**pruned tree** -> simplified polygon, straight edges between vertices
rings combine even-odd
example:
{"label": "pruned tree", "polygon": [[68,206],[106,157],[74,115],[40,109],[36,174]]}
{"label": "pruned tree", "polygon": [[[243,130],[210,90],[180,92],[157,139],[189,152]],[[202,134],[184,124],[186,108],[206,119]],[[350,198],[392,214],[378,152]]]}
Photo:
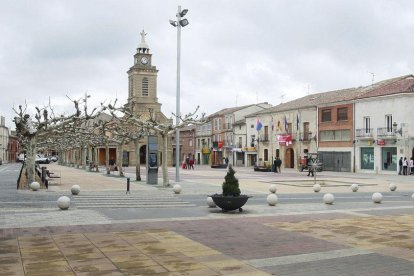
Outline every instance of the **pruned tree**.
{"label": "pruned tree", "polygon": [[25,168],[26,180],[25,187],[26,187],[35,180],[35,157],[37,152],[38,146],[42,144],[54,134],[57,134],[59,129],[63,129],[68,126],[74,128],[83,122],[95,116],[97,108],[92,109],[92,111],[88,111],[87,101],[90,96],[85,94],[84,98],[77,100],[73,100],[68,97],[74,105],[75,110],[73,114],[56,116],[56,115],[49,99],[49,104],[42,108],[35,107],[36,111],[34,115],[27,114],[27,103],[25,106],[19,105],[18,110],[13,108],[17,116],[15,116],[14,120],[16,127],[16,133],[20,140],[24,150],[26,151],[26,157]]}

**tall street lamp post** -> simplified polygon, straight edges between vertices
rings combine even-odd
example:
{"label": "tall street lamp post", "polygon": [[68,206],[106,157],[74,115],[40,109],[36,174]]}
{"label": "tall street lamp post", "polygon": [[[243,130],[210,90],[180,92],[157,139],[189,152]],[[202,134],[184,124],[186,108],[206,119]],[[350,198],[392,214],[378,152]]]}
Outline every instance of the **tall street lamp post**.
{"label": "tall street lamp post", "polygon": [[177,28],[177,76],[176,99],[176,127],[177,125],[176,134],[176,160],[175,164],[176,168],[176,182],[180,181],[179,171],[180,167],[180,136],[178,127],[180,118],[180,66],[181,44],[181,27],[184,27],[189,24],[187,19],[183,18],[189,10],[187,9],[181,10],[181,6],[178,6],[178,11],[176,15],[177,20],[175,21],[171,20],[169,21],[171,25]]}

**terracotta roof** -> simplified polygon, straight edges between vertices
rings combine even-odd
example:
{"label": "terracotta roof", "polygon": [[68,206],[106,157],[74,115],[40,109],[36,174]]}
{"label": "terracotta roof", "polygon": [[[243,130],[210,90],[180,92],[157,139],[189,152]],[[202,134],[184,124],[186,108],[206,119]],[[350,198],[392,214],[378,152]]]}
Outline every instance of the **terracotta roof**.
{"label": "terracotta roof", "polygon": [[358,98],[358,99],[374,97],[390,95],[402,93],[414,93],[414,75],[406,75],[399,77],[395,78],[386,80],[376,83],[373,85],[362,88],[363,92]]}
{"label": "terracotta roof", "polygon": [[[353,100],[367,98],[390,95],[402,93],[414,93],[414,75],[406,75],[378,82],[371,85],[354,88],[350,88],[331,91],[312,94],[266,109],[256,113],[259,114],[264,114],[276,112],[314,107],[327,104]],[[251,117],[254,115],[249,115],[245,117]]]}

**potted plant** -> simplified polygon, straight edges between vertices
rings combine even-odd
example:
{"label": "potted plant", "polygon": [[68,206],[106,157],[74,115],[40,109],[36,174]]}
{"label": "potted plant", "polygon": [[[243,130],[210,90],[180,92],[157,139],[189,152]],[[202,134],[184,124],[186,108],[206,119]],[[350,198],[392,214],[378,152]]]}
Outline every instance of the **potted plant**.
{"label": "potted plant", "polygon": [[224,211],[232,211],[237,209],[241,212],[243,211],[242,207],[247,201],[250,196],[242,195],[239,188],[239,184],[238,179],[234,176],[235,172],[232,166],[233,165],[229,165],[228,171],[225,177],[225,180],[222,185],[222,190],[223,190],[222,194],[215,194],[211,196],[215,204],[220,207]]}

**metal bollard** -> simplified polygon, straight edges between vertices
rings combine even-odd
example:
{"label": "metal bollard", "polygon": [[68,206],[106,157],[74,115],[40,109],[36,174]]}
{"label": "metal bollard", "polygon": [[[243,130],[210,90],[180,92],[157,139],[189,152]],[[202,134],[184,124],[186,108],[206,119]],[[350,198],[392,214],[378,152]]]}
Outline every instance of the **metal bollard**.
{"label": "metal bollard", "polygon": [[130,179],[131,178],[127,177],[127,189],[126,194],[130,194]]}

